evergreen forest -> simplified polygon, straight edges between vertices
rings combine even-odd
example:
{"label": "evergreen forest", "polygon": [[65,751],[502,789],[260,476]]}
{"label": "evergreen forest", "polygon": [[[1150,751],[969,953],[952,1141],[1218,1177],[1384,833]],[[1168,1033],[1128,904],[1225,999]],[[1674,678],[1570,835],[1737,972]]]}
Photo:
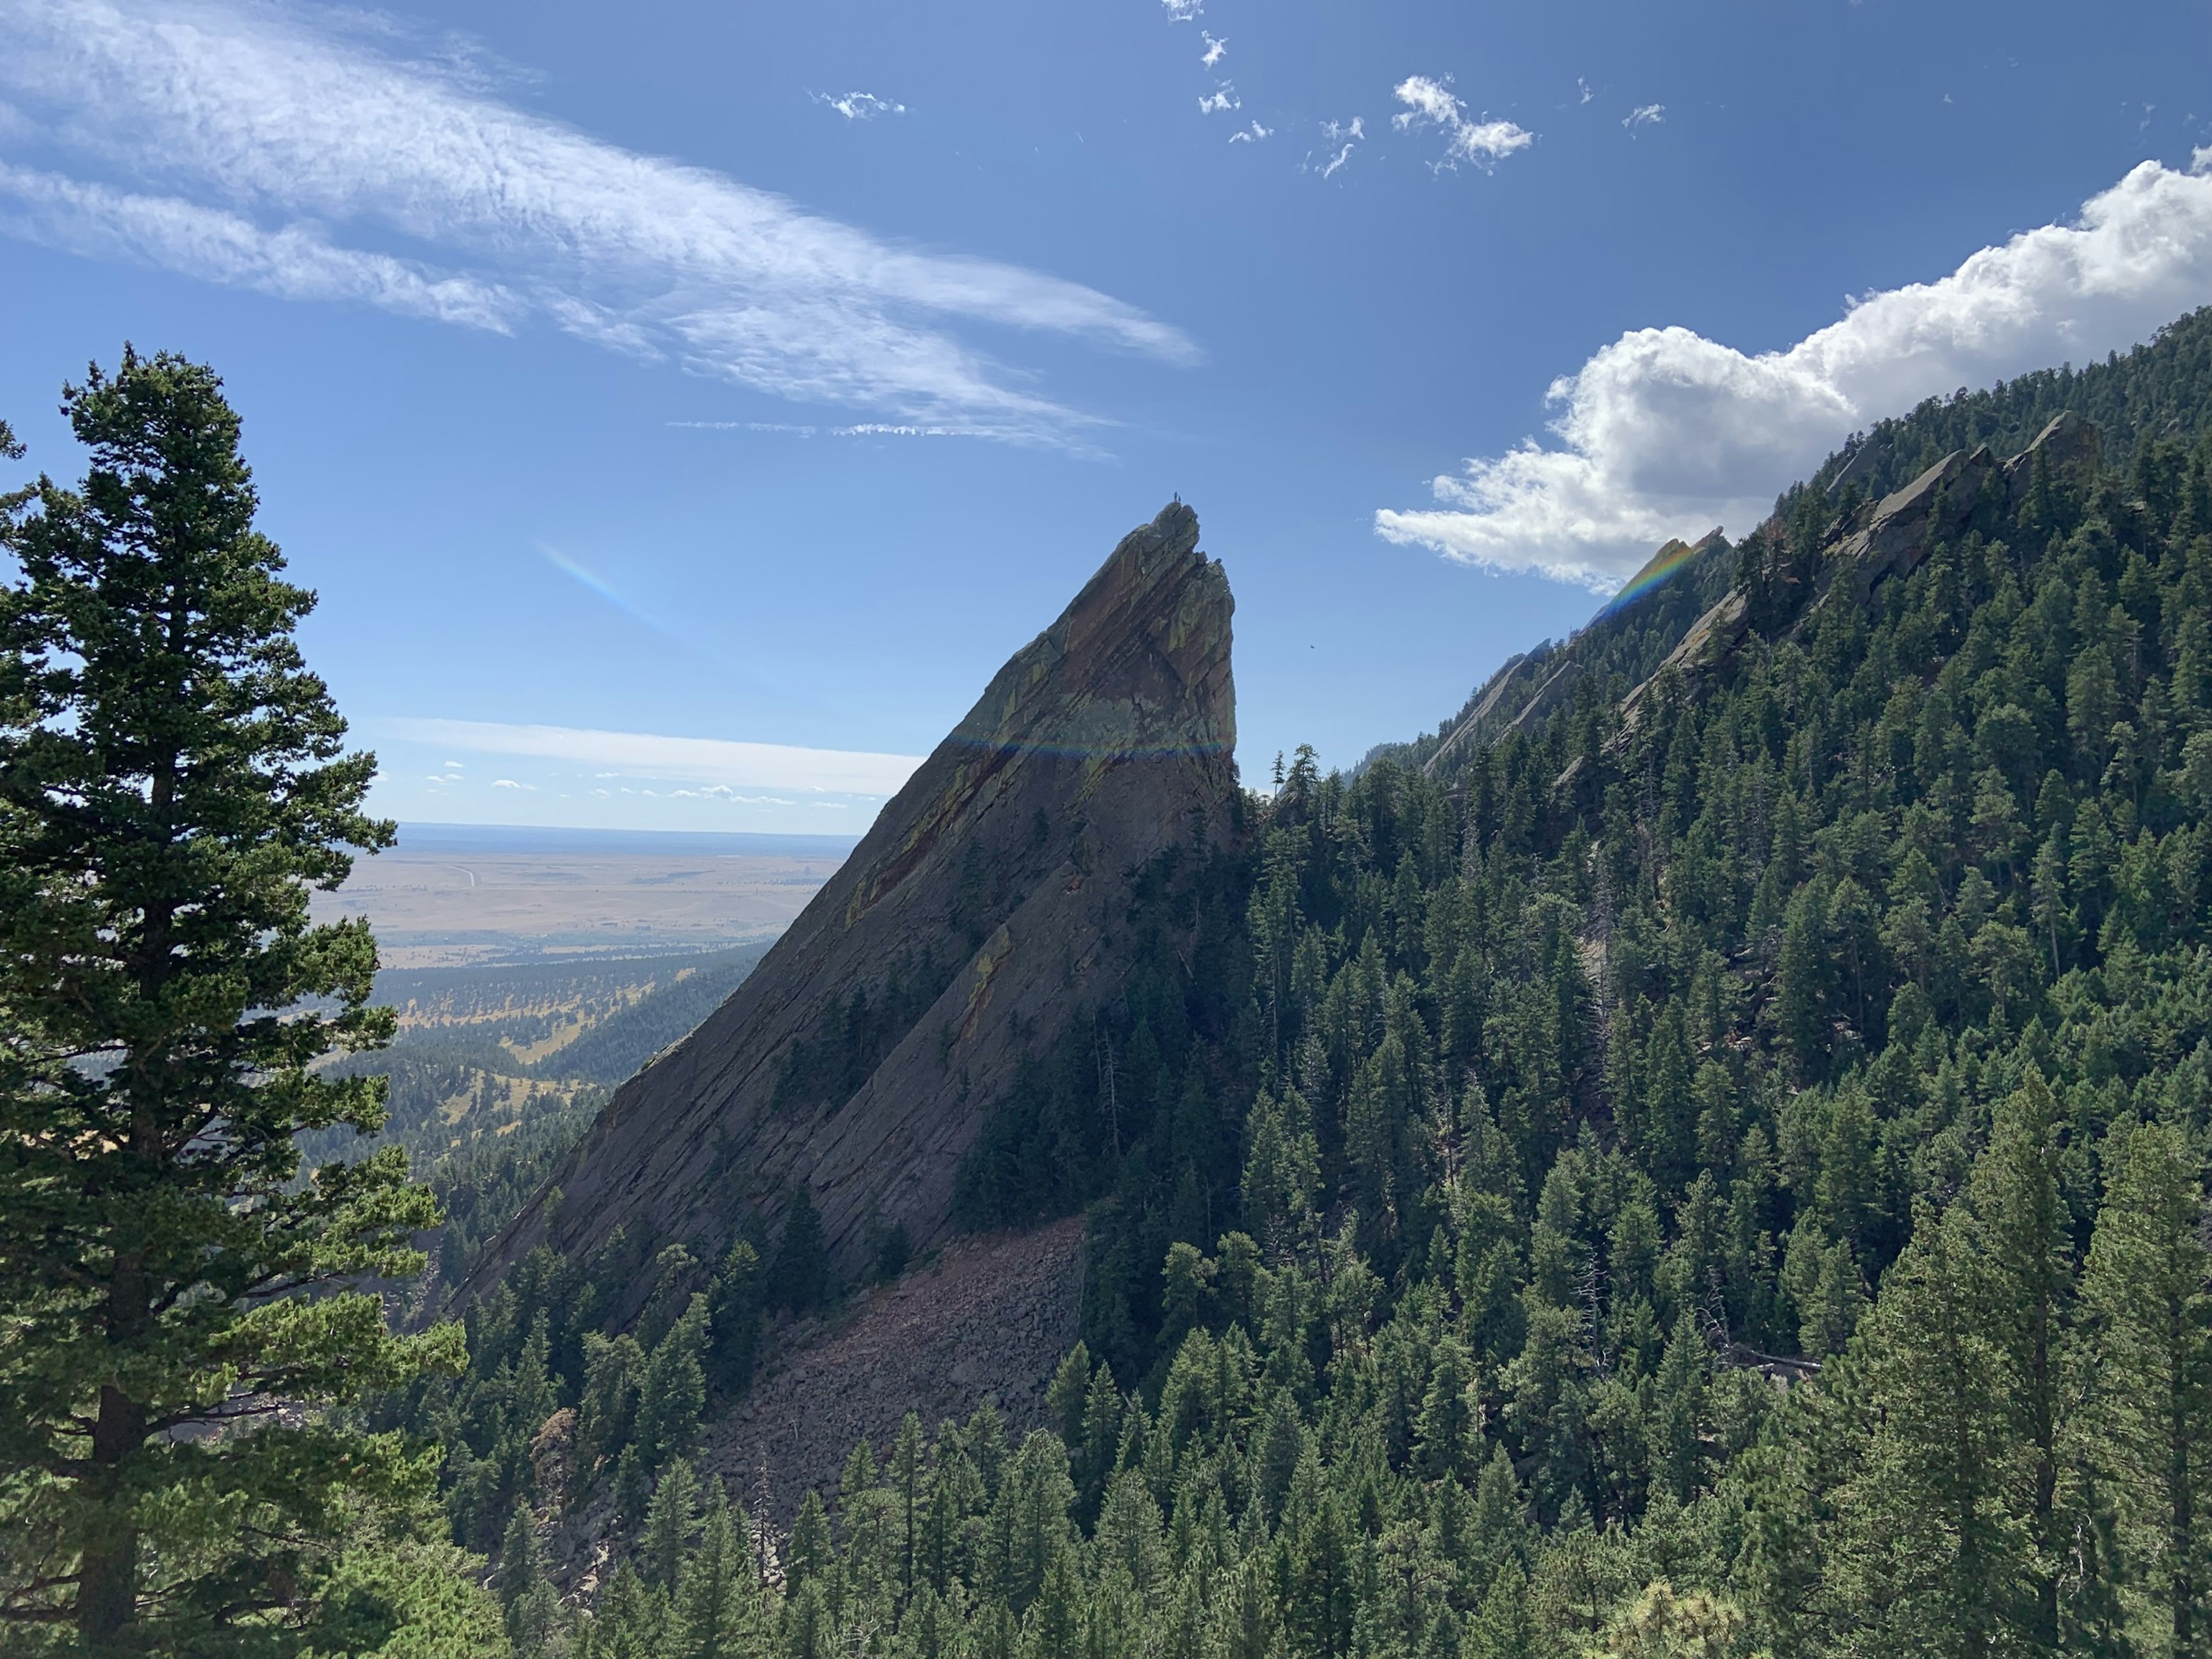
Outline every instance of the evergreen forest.
{"label": "evergreen forest", "polygon": [[[1857,439],[1740,541],[1714,541],[1670,584],[1546,651],[1582,670],[1556,708],[1450,743],[1465,715],[1336,774],[1302,750],[1148,870],[1127,925],[1145,944],[1139,972],[1038,1053],[962,1167],[958,1214],[975,1231],[1087,1216],[1081,1340],[1052,1382],[1048,1422],[1018,1434],[993,1408],[853,1447],[836,1490],[803,1494],[792,1514],[699,1473],[706,1437],[792,1321],[841,1297],[805,1195],[719,1257],[686,1240],[619,1235],[588,1261],[534,1255],[489,1294],[329,1394],[331,1419],[391,1466],[344,1513],[354,1544],[297,1579],[319,1600],[250,1597],[191,1626],[204,1651],[573,1654],[581,1659],[1570,1659],[1570,1656],[2197,1656],[2212,1644],[2212,313],[2197,313],[2129,356],[1934,401]],[[2094,427],[2097,447],[1954,505],[1960,528],[1861,603],[1832,580],[1837,548],[1893,492],[1958,449],[2019,454],[2062,413]],[[610,1528],[588,1607],[556,1589],[548,1540],[594,1504]],[[1710,674],[1662,666],[1708,603],[1742,594],[1747,631]],[[33,1632],[54,1557],[0,1549],[9,1632]],[[420,1213],[338,1182],[328,1202],[386,1254]],[[296,1127],[375,1128],[368,1104],[336,1093]],[[0,1499],[37,1518],[25,1481],[23,1455],[1,1439]],[[0,1382],[21,1394],[27,1339],[9,1338]],[[628,1328],[612,1314],[641,1279],[654,1289]]]}
{"label": "evergreen forest", "polygon": [[[839,1492],[809,1496],[763,1589],[740,1492],[699,1499],[684,1462],[659,1513],[636,1482],[639,1536],[690,1529],[692,1566],[647,1548],[580,1638],[599,1652],[1343,1655],[2192,1653],[2205,1648],[2212,1577],[2212,1267],[2203,1187],[2212,1036],[2212,317],[2197,316],[2130,357],[1933,403],[1872,433],[1677,581],[1771,596],[1724,674],[1696,689],[1657,681],[1632,727],[1620,706],[1696,616],[1661,592],[1567,642],[1590,668],[1548,718],[1430,765],[1443,733],[1326,776],[1301,754],[1218,835],[1152,872],[1150,970],[1037,1065],[969,1160],[962,1205],[975,1227],[1090,1209],[1085,1340],[1054,1382],[1057,1421],[1012,1444],[991,1413],[854,1449]],[[2039,471],[2022,502],[1995,500],[1868,608],[1821,605],[1821,555],[1885,494],[1956,448],[2018,453],[2063,410],[2097,426],[2103,465]],[[499,1378],[525,1374],[549,1402],[603,1377],[563,1336],[552,1263],[477,1315],[474,1436],[496,1445]],[[757,1308],[776,1255],[765,1241],[705,1282],[695,1308]],[[726,1572],[744,1583],[727,1646],[702,1645],[698,1586]],[[689,1340],[718,1389],[712,1314]]]}

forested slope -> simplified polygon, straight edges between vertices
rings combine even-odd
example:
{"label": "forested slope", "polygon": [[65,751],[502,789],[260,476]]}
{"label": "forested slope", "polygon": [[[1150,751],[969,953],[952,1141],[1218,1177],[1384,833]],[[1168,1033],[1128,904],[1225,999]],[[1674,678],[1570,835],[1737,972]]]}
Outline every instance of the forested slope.
{"label": "forested slope", "polygon": [[489,1240],[529,1200],[590,1125],[609,1089],[696,1026],[739,985],[765,948],[758,945],[695,956],[588,958],[381,972],[374,995],[399,1015],[398,1037],[390,1047],[334,1060],[325,1075],[386,1078],[386,1121],[368,1143],[345,1127],[306,1134],[298,1144],[311,1162],[395,1146],[439,1196],[445,1217],[435,1237],[434,1273],[416,1286],[418,1310],[435,1307]]}
{"label": "forested slope", "polygon": [[[962,1212],[981,1228],[1091,1206],[1085,1339],[1055,1385],[1063,1431],[1009,1447],[989,1414],[853,1457],[833,1524],[810,1503],[767,1578],[743,1521],[714,1510],[690,1553],[686,1479],[662,1474],[657,1523],[643,1511],[652,1470],[679,1471],[690,1431],[659,1414],[633,1468],[635,1554],[580,1631],[592,1652],[1443,1654],[2197,1652],[2205,1641],[2212,1465],[2212,1292],[2202,1180],[2212,1058],[2212,314],[2197,314],[2130,357],[1934,404],[1882,426],[1784,499],[1768,526],[1721,550],[1742,629],[1699,673],[1667,668],[1633,701],[1630,671],[1601,664],[1554,710],[1425,769],[1386,753],[1349,779],[1297,760],[1235,843],[1195,846],[1156,862],[1127,921],[1144,946],[1124,994],[1033,1063],[963,1172]],[[583,1401],[581,1468],[615,1472],[638,1430],[599,1338],[564,1333],[582,1264],[544,1264],[476,1316],[472,1378],[422,1398],[469,1468],[562,1401]],[[754,1340],[757,1256],[748,1249],[671,1325],[685,1281],[675,1257],[651,1360],[688,1343],[707,1395],[719,1355]],[[1987,441],[1970,500],[1931,486],[1924,536],[1863,599],[1848,538],[1928,465]],[[2094,424],[2103,447],[1995,468],[2068,410]],[[509,1456],[507,1486],[465,1505],[476,1528],[533,1492],[528,1458]],[[1688,623],[1648,651],[1621,612],[1609,663],[1665,657]]]}

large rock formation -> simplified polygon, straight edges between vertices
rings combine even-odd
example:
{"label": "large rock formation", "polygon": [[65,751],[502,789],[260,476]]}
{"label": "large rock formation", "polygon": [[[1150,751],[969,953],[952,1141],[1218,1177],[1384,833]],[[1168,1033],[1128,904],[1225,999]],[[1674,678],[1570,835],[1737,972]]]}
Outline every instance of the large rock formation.
{"label": "large rock formation", "polygon": [[857,1270],[875,1227],[902,1226],[917,1250],[948,1236],[957,1167],[1025,1055],[1051,1042],[1062,1020],[1113,995],[1123,973],[1132,872],[1171,843],[1226,832],[1235,785],[1230,592],[1222,568],[1197,550],[1197,517],[1179,501],[1124,539],[1060,618],[1003,666],[975,706],[884,810],[851,856],[726,1004],[617,1091],[564,1167],[489,1249],[471,1278],[476,1289],[541,1242],[570,1253],[595,1247],[619,1224],[717,1249],[756,1212],[773,1219],[802,1185],[811,1191],[834,1261]]}

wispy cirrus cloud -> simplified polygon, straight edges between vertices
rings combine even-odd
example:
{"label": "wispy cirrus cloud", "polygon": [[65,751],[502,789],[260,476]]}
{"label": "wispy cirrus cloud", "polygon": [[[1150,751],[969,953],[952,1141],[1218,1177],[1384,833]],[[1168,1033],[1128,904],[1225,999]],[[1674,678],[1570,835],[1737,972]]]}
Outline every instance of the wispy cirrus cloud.
{"label": "wispy cirrus cloud", "polygon": [[929,438],[980,438],[995,435],[991,429],[981,427],[875,422],[824,427],[810,424],[719,420],[672,420],[665,423],[671,428],[714,431],[744,431],[809,438],[822,436],[845,438],[909,437]]}
{"label": "wispy cirrus cloud", "polygon": [[1656,102],[1635,107],[1620,123],[1633,136],[1638,128],[1664,124],[1665,106]]}
{"label": "wispy cirrus cloud", "polygon": [[1326,180],[1346,166],[1358,145],[1366,139],[1363,117],[1355,114],[1348,123],[1332,119],[1319,124],[1326,148],[1318,161],[1312,151],[1308,152],[1299,168],[1300,172],[1315,173]]}
{"label": "wispy cirrus cloud", "polygon": [[826,106],[849,121],[869,121],[885,115],[902,115],[906,113],[906,106],[864,91],[853,91],[840,94],[810,94],[813,102]]}
{"label": "wispy cirrus cloud", "polygon": [[611,769],[601,776],[625,775],[725,787],[885,797],[895,793],[921,762],[919,757],[546,726],[442,719],[409,719],[389,722],[393,734],[403,739],[497,756],[562,761]]}
{"label": "wispy cirrus cloud", "polygon": [[1393,125],[1403,132],[1431,126],[1442,129],[1447,139],[1444,155],[1431,166],[1439,170],[1450,170],[1464,161],[1488,171],[1504,159],[1534,144],[1536,136],[1507,118],[1468,118],[1462,101],[1449,90],[1448,76],[1443,80],[1413,75],[1393,88],[1396,100],[1408,107],[1392,117]]}
{"label": "wispy cirrus cloud", "polygon": [[1187,365],[1200,355],[1182,331],[1097,290],[1012,264],[916,249],[884,240],[714,172],[629,150],[503,101],[485,75],[449,56],[408,56],[394,33],[348,32],[285,6],[204,0],[0,0],[0,92],[18,115],[0,130],[0,230],[92,258],[131,260],[290,299],[350,301],[462,326],[510,332],[546,325],[609,349],[720,377],[788,399],[858,408],[899,422],[970,427],[1005,438],[1054,438],[1083,421],[965,337],[969,328],[1033,330]]}
{"label": "wispy cirrus cloud", "polygon": [[511,331],[527,308],[522,298],[494,279],[436,270],[416,260],[334,245],[319,226],[299,222],[269,229],[239,213],[167,196],[116,189],[0,161],[0,229],[93,258],[157,265],[206,281],[263,291],[287,299],[354,301],[424,319],[502,332]]}
{"label": "wispy cirrus cloud", "polygon": [[2187,309],[2212,301],[2212,148],[2184,172],[2147,161],[2086,203],[2072,222],[2048,224],[1972,253],[1947,276],[1856,298],[1844,316],[1786,349],[1751,356],[1679,326],[1630,331],[1550,386],[1558,447],[1530,442],[1433,481],[1436,507],[1376,514],[1379,534],[1499,572],[1531,572],[1610,592],[1669,537],[1696,537],[1719,522],[1741,535],[1765,517],[1778,489],[1808,474],[1851,432],[1932,396],[2135,344]]}

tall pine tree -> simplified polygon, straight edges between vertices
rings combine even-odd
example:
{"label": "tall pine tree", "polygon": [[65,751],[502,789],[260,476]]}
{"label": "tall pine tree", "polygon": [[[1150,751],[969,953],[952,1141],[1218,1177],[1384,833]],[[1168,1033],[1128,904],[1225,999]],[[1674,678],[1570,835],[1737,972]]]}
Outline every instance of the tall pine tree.
{"label": "tall pine tree", "polygon": [[252,528],[257,500],[218,379],[202,366],[125,350],[119,369],[66,390],[64,408],[92,464],[76,489],[46,479],[6,501],[4,538],[21,576],[0,592],[0,1527],[12,1614],[40,1627],[62,1618],[94,1652],[177,1648],[301,1599],[356,1493],[395,1493],[428,1475],[391,1439],[360,1434],[325,1409],[459,1359],[459,1329],[394,1337],[378,1297],[348,1287],[420,1267],[405,1241],[436,1215],[397,1151],[301,1173],[297,1134],[342,1125],[368,1133],[382,1121],[382,1079],[328,1077],[315,1063],[386,1039],[391,1014],[368,1007],[377,953],[365,921],[310,925],[309,889],[337,887],[358,850],[390,845],[394,830],[362,811],[374,759],[343,750],[345,726],[293,638],[314,596],[283,580],[278,549]]}
{"label": "tall pine tree", "polygon": [[2203,1510],[2212,1491],[2212,1255],[2204,1240],[2205,1197],[2197,1174],[2198,1160],[2180,1129],[2160,1123],[2114,1134],[2111,1182],[2098,1218],[2083,1283],[2083,1301],[2097,1337],[2096,1362],[2087,1379],[2096,1402],[2084,1441],[2120,1500],[2140,1576],[2163,1612],[2173,1655],[2201,1653],[2208,1633],[2204,1597],[2212,1579]]}

